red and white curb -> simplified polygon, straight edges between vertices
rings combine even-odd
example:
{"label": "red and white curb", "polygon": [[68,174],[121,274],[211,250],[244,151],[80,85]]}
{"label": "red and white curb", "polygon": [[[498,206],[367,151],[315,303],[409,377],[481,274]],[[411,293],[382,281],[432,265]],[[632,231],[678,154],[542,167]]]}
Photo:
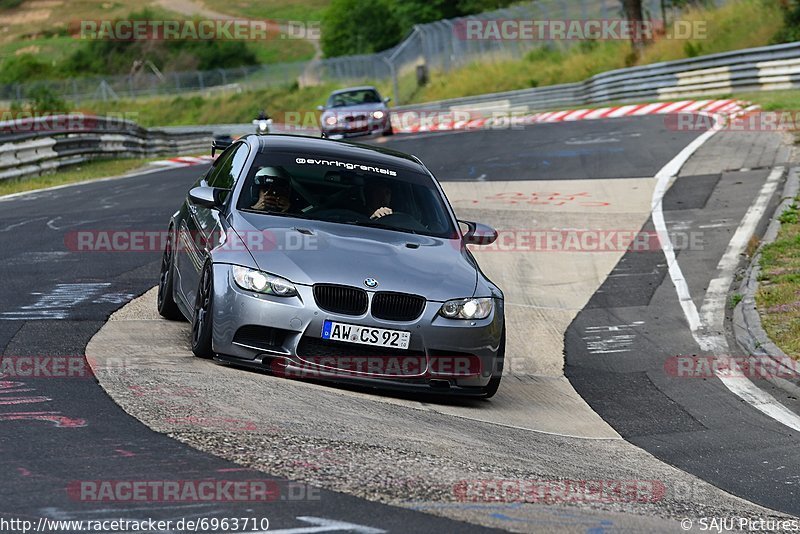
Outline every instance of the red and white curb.
{"label": "red and white curb", "polygon": [[629,105],[591,109],[564,110],[521,115],[500,112],[492,117],[483,117],[470,120],[454,121],[447,112],[431,112],[429,116],[421,116],[393,114],[393,130],[400,133],[411,133],[510,127],[531,124],[565,122],[634,116],[655,115],[684,112],[711,113],[727,115],[734,115],[757,108],[744,101],[728,99],[722,100],[690,100]]}
{"label": "red and white curb", "polygon": [[183,167],[206,164],[214,160],[210,155],[204,155],[202,156],[190,156],[176,157],[165,160],[155,161],[151,164],[166,167]]}

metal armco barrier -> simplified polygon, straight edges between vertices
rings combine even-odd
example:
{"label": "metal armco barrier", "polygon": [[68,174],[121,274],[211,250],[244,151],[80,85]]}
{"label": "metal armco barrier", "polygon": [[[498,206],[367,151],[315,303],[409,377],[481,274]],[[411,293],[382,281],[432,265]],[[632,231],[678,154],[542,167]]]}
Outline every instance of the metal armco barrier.
{"label": "metal armco barrier", "polygon": [[732,94],[738,92],[800,88],[800,42],[741,50],[606,72],[594,76],[583,82],[489,94],[397,107],[396,110],[427,110],[438,111],[463,109],[473,111],[516,113],[605,103],[655,100],[672,100],[695,96]]}
{"label": "metal armco barrier", "polygon": [[212,131],[168,132],[156,129],[145,129],[130,121],[104,117],[74,114],[76,115],[58,115],[18,121],[0,121],[0,180],[36,176],[54,171],[61,167],[100,158],[117,157],[149,157],[167,155],[178,155],[208,151],[212,137]]}

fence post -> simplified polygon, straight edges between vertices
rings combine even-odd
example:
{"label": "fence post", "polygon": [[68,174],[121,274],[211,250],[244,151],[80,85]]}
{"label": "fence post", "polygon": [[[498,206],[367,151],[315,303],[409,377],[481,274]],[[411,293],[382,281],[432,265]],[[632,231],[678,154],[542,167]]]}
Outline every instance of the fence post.
{"label": "fence post", "polygon": [[399,106],[401,102],[400,102],[398,86],[398,82],[396,70],[391,58],[387,58],[382,56],[382,58],[388,66],[390,70],[390,75],[392,79],[393,91],[393,97],[395,102],[395,106]]}

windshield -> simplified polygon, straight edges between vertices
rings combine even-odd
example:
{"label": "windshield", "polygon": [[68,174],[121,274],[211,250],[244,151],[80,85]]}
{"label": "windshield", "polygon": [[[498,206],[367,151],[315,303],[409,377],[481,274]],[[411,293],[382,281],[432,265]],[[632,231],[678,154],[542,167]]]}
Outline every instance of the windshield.
{"label": "windshield", "polygon": [[380,95],[373,89],[365,89],[363,90],[356,90],[331,94],[328,100],[327,107],[340,107],[365,104],[380,103],[381,101]]}
{"label": "windshield", "polygon": [[446,238],[456,238],[458,234],[450,218],[443,199],[429,176],[411,171],[394,169],[382,164],[338,158],[316,159],[289,154],[273,153],[268,154],[259,153],[246,177],[237,202],[237,208],[244,211],[361,226],[371,226],[395,231]]}

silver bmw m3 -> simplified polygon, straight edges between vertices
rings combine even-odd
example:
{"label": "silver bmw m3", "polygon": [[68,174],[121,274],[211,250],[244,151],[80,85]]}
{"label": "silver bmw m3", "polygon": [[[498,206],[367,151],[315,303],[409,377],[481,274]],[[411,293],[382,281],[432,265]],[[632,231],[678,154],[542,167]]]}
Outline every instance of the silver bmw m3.
{"label": "silver bmw m3", "polygon": [[158,311],[164,317],[191,321],[193,353],[198,356],[266,370],[285,377],[330,381],[378,388],[484,397],[495,395],[502,375],[505,341],[503,292],[482,273],[467,244],[489,244],[498,237],[493,229],[474,222],[458,221],[437,180],[418,158],[391,150],[324,139],[284,135],[250,136],[237,140],[215,159],[213,166],[193,185],[180,209],[171,217],[159,282]]}

